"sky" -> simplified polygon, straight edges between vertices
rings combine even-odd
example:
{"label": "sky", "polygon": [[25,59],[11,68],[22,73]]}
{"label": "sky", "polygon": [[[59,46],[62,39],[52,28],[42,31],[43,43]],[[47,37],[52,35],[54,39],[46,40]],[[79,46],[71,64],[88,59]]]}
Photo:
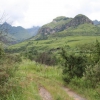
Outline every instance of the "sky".
{"label": "sky", "polygon": [[55,18],[59,16],[74,17],[78,14],[83,14],[90,18],[91,20],[95,20],[96,19],[100,21],[100,0],[0,0],[0,22],[6,21],[12,25],[13,26],[21,26],[25,28],[29,28],[35,26],[41,26],[50,22]]}

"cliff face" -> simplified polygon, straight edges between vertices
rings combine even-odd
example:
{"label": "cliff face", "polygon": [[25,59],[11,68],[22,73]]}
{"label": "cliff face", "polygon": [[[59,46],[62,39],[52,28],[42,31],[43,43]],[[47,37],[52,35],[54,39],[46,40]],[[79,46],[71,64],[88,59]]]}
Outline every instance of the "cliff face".
{"label": "cliff face", "polygon": [[[53,20],[54,21],[50,23],[46,25],[45,25],[42,27],[41,28],[39,31],[40,34],[45,34],[43,35],[50,34],[51,34],[62,31],[69,28],[70,27],[75,27],[82,24],[86,23],[93,24],[93,23],[89,18],[84,15],[78,14],[80,15],[78,15],[73,18],[69,18],[65,17],[67,18],[63,17],[64,18],[57,17],[57,18]],[[53,25],[54,23],[55,27],[52,27],[49,25],[53,24],[51,25]],[[62,22],[60,25],[59,22]]]}
{"label": "cliff face", "polygon": [[66,28],[65,27],[64,25],[60,26],[59,26],[52,29],[53,28],[45,27],[41,28],[39,31],[40,34],[46,34],[44,35],[51,34],[62,31]]}
{"label": "cliff face", "polygon": [[66,25],[66,29],[69,27],[75,27],[81,24],[82,24],[86,23],[93,24],[93,23],[89,18],[84,15],[80,15],[82,14],[76,16],[67,24]]}
{"label": "cliff face", "polygon": [[47,24],[42,26],[39,31],[38,33],[42,34],[46,34],[44,35],[49,34],[53,34],[53,33],[61,31],[65,29],[65,25],[71,20],[72,20],[72,18],[64,17],[65,16],[61,16],[59,17],[58,17],[54,19],[53,20],[53,21]]}

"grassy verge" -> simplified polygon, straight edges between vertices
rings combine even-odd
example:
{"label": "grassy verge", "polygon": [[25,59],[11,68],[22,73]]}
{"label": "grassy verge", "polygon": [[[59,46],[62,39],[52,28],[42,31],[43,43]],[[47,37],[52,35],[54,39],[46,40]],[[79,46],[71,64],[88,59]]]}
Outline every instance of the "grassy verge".
{"label": "grassy verge", "polygon": [[[70,85],[66,85],[76,92],[82,96],[86,98],[88,99],[86,100],[100,100],[100,86],[99,86],[96,88],[94,88],[90,86],[85,86],[89,83],[86,82],[82,79],[76,79],[78,80],[74,79],[68,84]],[[91,84],[90,83],[90,85],[91,85]]]}
{"label": "grassy verge", "polygon": [[21,87],[22,88],[17,88],[17,90],[15,91],[13,90],[10,95],[9,94],[7,100],[42,100],[42,99],[39,94],[39,89],[41,86],[45,88],[51,95],[53,99],[54,100],[72,100],[66,93],[62,88],[63,83],[62,78],[62,70],[60,68],[56,67],[50,67],[43,65],[37,64],[39,63],[32,62],[28,60],[24,60],[19,66],[19,68],[17,72],[16,73],[14,78],[17,79],[18,82]]}
{"label": "grassy verge", "polygon": [[[49,67],[51,66],[42,65],[38,64],[38,63],[27,60],[24,60],[19,66],[18,72],[17,70],[13,78],[9,79],[9,82],[15,82],[15,88],[11,87],[13,88],[11,92],[6,96],[7,98],[6,100],[42,100],[39,93],[39,89],[41,86],[45,88],[51,95],[53,99],[54,100],[72,100],[72,98],[70,98],[62,88],[62,87],[64,84],[62,78],[62,68],[60,68],[56,66],[55,67],[53,66]],[[82,81],[80,80],[74,80],[66,87],[69,87],[73,90],[77,92],[77,93],[82,95],[84,97],[88,99],[86,100],[100,100],[100,96],[97,93],[97,91],[100,91],[100,86],[98,89],[94,90],[91,88],[85,88],[82,84],[82,87],[80,83],[79,87],[77,84],[79,84],[78,82]],[[3,98],[0,98],[0,100],[4,100]]]}

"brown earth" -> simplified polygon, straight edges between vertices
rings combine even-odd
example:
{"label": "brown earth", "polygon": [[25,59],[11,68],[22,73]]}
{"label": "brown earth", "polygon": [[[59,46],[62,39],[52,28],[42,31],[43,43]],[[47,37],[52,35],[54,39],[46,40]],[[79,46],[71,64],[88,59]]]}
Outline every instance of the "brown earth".
{"label": "brown earth", "polygon": [[69,89],[70,88],[63,87],[63,91],[64,89],[68,95],[74,99],[72,100],[85,100],[87,99],[83,98],[74,92]]}
{"label": "brown earth", "polygon": [[40,87],[39,89],[39,93],[43,100],[52,100],[52,98],[50,94],[44,87]]}

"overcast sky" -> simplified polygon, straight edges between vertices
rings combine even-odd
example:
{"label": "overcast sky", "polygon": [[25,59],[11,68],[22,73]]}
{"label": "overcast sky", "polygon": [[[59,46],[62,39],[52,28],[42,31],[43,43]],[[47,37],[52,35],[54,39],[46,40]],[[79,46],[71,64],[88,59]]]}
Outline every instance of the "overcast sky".
{"label": "overcast sky", "polygon": [[78,14],[83,14],[89,17],[92,20],[96,20],[94,19],[100,20],[100,0],[0,0],[0,17],[4,14],[9,23],[12,23],[12,25],[17,26],[21,26],[25,28],[28,28],[34,26],[42,26],[42,25],[50,22],[55,18],[59,16],[74,17]]}

